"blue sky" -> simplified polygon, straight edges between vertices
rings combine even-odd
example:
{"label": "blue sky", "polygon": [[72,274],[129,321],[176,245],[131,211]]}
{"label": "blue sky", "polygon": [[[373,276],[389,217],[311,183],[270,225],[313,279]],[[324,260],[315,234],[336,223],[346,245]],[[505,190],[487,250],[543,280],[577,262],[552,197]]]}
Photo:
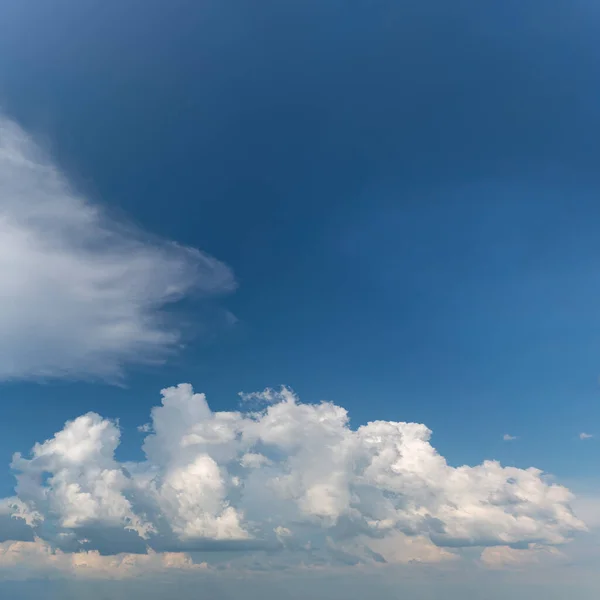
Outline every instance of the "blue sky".
{"label": "blue sky", "polygon": [[[540,468],[589,500],[597,494],[600,425],[600,275],[598,269],[600,113],[598,7],[590,0],[477,2],[321,1],[97,1],[6,2],[0,8],[0,100],[5,120],[27,131],[87,206],[103,207],[116,251],[92,249],[60,275],[69,283],[100,262],[108,270],[122,266],[132,279],[89,284],[95,304],[64,309],[72,297],[46,292],[43,266],[24,288],[6,287],[10,311],[0,324],[8,341],[0,349],[2,379],[0,497],[14,494],[12,456],[52,437],[66,422],[90,411],[119,422],[122,438],[115,455],[122,462],[143,460],[141,431],[163,388],[187,382],[206,395],[213,411],[238,410],[238,394],[289,385],[303,402],[331,401],[349,411],[351,429],[375,420],[423,423],[433,431],[432,444],[452,467],[495,459],[508,466]],[[102,284],[114,286],[119,311],[164,305],[173,326],[150,328],[109,340],[94,324],[104,323]],[[80,223],[70,215],[24,230],[52,243],[69,261],[105,225]],[[13,171],[6,171],[0,207],[14,221],[30,223],[24,205],[40,211],[48,188],[13,185]],[[136,358],[170,345],[151,336],[179,330],[183,347],[152,365],[139,365]],[[164,286],[180,286],[179,303],[164,302]],[[139,261],[120,261],[135,237]],[[70,337],[55,330],[62,325],[79,339],[67,352]],[[190,258],[182,248],[201,249],[203,259]],[[37,314],[65,313],[36,324]],[[28,269],[45,255],[32,253]],[[202,294],[186,289],[199,282]]]}

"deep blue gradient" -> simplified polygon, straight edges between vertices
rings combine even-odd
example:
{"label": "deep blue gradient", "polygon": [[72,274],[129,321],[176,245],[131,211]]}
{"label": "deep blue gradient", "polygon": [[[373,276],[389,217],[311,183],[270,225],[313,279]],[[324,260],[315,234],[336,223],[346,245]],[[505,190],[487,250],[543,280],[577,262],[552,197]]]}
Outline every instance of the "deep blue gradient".
{"label": "deep blue gradient", "polygon": [[[199,247],[231,265],[239,279],[239,290],[221,303],[240,320],[234,327],[215,327],[162,370],[131,372],[126,390],[87,384],[6,384],[2,386],[0,464],[58,430],[65,420],[92,409],[120,419],[126,433],[121,453],[134,457],[139,439],[134,425],[144,423],[161,387],[189,380],[217,408],[232,408],[238,393],[288,383],[307,401],[330,399],[347,407],[355,424],[374,419],[417,420],[434,429],[433,443],[454,464],[494,458],[521,466],[535,465],[565,477],[586,477],[595,472],[600,454],[597,440],[578,441],[579,431],[600,431],[600,7],[592,0],[508,0],[491,4],[478,1],[240,0],[5,0],[0,7],[0,101],[6,112],[44,141],[81,191],[159,235]],[[205,315],[204,308],[185,305],[189,317]],[[501,437],[508,432],[521,438],[507,445]]]}

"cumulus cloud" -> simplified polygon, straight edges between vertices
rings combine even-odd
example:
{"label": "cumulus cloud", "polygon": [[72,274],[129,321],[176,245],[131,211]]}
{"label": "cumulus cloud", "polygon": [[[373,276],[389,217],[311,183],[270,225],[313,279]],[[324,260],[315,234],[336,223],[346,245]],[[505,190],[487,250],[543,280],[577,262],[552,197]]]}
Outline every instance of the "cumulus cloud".
{"label": "cumulus cloud", "polygon": [[179,344],[179,332],[161,309],[193,291],[209,295],[234,288],[233,274],[224,264],[196,250],[157,240],[116,221],[73,189],[68,180],[21,128],[0,115],[0,311],[0,379],[68,377],[117,379],[127,364],[159,361]]}
{"label": "cumulus cloud", "polygon": [[421,563],[430,564],[456,561],[460,558],[458,554],[447,548],[437,546],[425,535],[408,535],[399,531],[388,533],[385,537],[377,538],[362,536],[349,543],[342,542],[337,545],[346,548],[349,554],[361,556],[361,549],[365,560],[369,558],[388,564],[395,565]]}
{"label": "cumulus cloud", "polygon": [[403,563],[412,561],[437,562],[453,559],[457,548],[471,546],[524,548],[533,543],[540,547],[561,544],[585,527],[568,506],[573,497],[567,489],[546,480],[541,470],[503,467],[493,460],[474,466],[451,467],[430,443],[431,430],[419,423],[377,421],[352,429],[345,409],[332,403],[304,404],[288,389],[266,392],[268,402],[254,411],[213,412],[202,394],[196,394],[188,383],[163,390],[161,404],[153,409],[143,445],[145,461],[119,463],[114,456],[120,440],[118,424],[91,412],[70,422],[51,439],[35,445],[29,458],[16,454],[12,464],[17,480],[15,496],[4,500],[2,506],[45,544],[65,552],[101,550],[102,554],[189,551],[240,550],[284,553],[292,561],[306,563],[323,561]]}
{"label": "cumulus cloud", "polygon": [[558,548],[532,544],[525,548],[513,548],[506,546],[489,547],[484,549],[480,559],[482,564],[488,568],[493,569],[503,569],[507,568],[516,569],[529,569],[534,566],[553,564],[565,561],[567,558]]}
{"label": "cumulus cloud", "polygon": [[67,576],[87,578],[99,578],[122,579],[146,574],[150,572],[156,574],[167,571],[204,572],[210,567],[205,563],[195,563],[187,553],[156,553],[151,550],[143,554],[124,553],[106,556],[94,550],[71,553],[64,552],[39,539],[32,541],[12,541],[0,543],[0,578],[18,579],[32,575],[38,576],[42,573],[54,574],[58,573]]}
{"label": "cumulus cloud", "polygon": [[585,440],[590,439],[594,437],[592,434],[582,432],[582,433],[579,434],[579,437],[581,440]]}
{"label": "cumulus cloud", "polygon": [[513,441],[517,439],[519,438],[517,436],[513,436],[509,434],[504,434],[503,439],[505,441]]}

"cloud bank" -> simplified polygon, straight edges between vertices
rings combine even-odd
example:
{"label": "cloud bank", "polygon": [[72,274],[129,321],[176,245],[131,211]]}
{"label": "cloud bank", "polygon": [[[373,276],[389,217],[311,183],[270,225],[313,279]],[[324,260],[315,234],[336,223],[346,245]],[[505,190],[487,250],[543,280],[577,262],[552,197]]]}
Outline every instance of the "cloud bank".
{"label": "cloud bank", "polygon": [[66,178],[24,131],[12,121],[0,115],[0,379],[47,378],[59,377],[116,379],[128,364],[160,361],[178,344],[179,334],[176,327],[161,310],[194,290],[204,295],[230,291],[234,286],[233,276],[228,267],[215,259],[194,249],[159,240],[151,240],[141,232],[109,218],[101,209],[74,191]]}
{"label": "cloud bank", "polygon": [[[16,453],[12,465],[17,481],[14,497],[2,500],[0,512],[11,517],[13,536],[31,543],[34,539],[64,553],[99,551],[104,555],[124,553],[241,551],[247,556],[257,552],[296,564],[437,562],[454,559],[459,548],[479,547],[544,548],[562,544],[586,527],[568,507],[573,495],[565,488],[547,481],[540,470],[503,467],[492,460],[476,466],[451,467],[430,443],[431,432],[424,424],[374,421],[352,430],[345,409],[332,403],[303,404],[289,389],[261,394],[266,404],[257,408],[261,395],[254,394],[252,411],[212,412],[204,395],[195,393],[189,383],[162,390],[162,403],[153,409],[143,445],[144,461],[120,463],[114,456],[121,437],[117,424],[92,412],[77,418],[45,442],[36,444],[27,458]],[[514,556],[504,551],[487,554],[488,561]]]}
{"label": "cloud bank", "polygon": [[123,579],[152,573],[156,575],[166,572],[174,572],[200,573],[208,569],[207,563],[194,563],[187,553],[157,553],[150,550],[144,554],[124,553],[106,556],[94,550],[71,553],[62,551],[39,539],[30,542],[20,541],[9,541],[0,543],[0,573],[11,579],[26,579],[32,577],[60,575],[70,577],[109,579]]}

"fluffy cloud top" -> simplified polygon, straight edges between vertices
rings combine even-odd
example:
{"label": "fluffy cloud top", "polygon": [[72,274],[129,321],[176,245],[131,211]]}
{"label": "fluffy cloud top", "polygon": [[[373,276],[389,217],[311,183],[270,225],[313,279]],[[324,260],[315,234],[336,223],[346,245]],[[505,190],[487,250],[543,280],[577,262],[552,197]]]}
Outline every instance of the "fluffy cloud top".
{"label": "fluffy cloud top", "polygon": [[196,250],[152,239],[115,221],[72,189],[65,177],[48,159],[25,132],[12,122],[0,116],[0,308],[0,379],[63,377],[88,377],[117,378],[126,364],[159,360],[178,343],[178,332],[159,309],[178,300],[194,289],[206,294],[230,290],[235,285],[230,270],[220,262]]}
{"label": "fluffy cloud top", "polygon": [[69,422],[53,438],[34,446],[29,459],[16,454],[12,465],[17,477],[16,496],[3,500],[3,506],[39,540],[65,552],[100,549],[104,554],[147,551],[278,550],[295,561],[392,562],[448,560],[456,548],[472,546],[525,548],[560,545],[585,526],[568,508],[572,496],[566,488],[547,482],[539,470],[504,467],[490,460],[476,466],[450,467],[430,444],[430,429],[418,423],[375,421],[352,430],[345,409],[332,403],[302,404],[290,390],[265,392],[266,405],[251,412],[211,412],[204,395],[194,393],[190,385],[184,384],[162,391],[162,404],[153,409],[143,448],[146,460],[121,464],[114,458],[121,434],[116,423],[91,413]]}

